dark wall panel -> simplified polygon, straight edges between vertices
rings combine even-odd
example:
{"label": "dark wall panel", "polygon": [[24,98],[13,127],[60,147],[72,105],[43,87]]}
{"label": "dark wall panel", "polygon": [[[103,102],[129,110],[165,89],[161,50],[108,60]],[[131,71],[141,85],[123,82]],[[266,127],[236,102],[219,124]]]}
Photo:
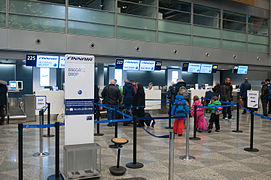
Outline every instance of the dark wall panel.
{"label": "dark wall panel", "polygon": [[153,82],[153,85],[156,86],[166,86],[167,84],[166,74],[164,70],[160,71],[150,72],[135,72],[129,71],[127,72],[127,76],[128,80],[135,80],[136,82],[140,82],[144,85],[142,86],[148,86],[149,82]]}
{"label": "dark wall panel", "polygon": [[28,67],[24,65],[17,65],[16,68],[16,80],[19,81],[23,81],[24,87],[23,91],[20,93],[25,94],[32,94],[33,92],[33,80],[32,67]]}
{"label": "dark wall panel", "polygon": [[16,77],[15,76],[16,66],[14,65],[6,65],[2,64],[4,65],[0,65],[0,80],[3,80],[7,82],[7,83],[12,80],[15,80]]}

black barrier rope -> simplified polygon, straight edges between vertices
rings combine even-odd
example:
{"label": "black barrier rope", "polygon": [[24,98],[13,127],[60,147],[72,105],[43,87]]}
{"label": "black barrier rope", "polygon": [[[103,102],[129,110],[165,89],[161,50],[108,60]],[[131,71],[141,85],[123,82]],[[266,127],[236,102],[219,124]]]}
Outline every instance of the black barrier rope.
{"label": "black barrier rope", "polygon": [[199,140],[202,139],[196,136],[197,127],[196,129],[197,119],[197,108],[198,108],[195,104],[194,109],[194,130],[193,137],[191,137],[188,139],[195,140]]}
{"label": "black barrier rope", "polygon": [[239,127],[239,120],[240,116],[239,115],[240,111],[239,113],[240,106],[238,102],[237,105],[237,115],[236,126],[236,130],[231,131],[233,132],[240,133],[244,132],[240,130]]}
{"label": "black barrier rope", "polygon": [[[51,114],[51,104],[49,103],[47,103],[47,124],[50,124]],[[47,135],[42,136],[45,137],[54,137],[54,135],[51,135],[50,132],[50,127],[48,127],[47,130]]]}
{"label": "black barrier rope", "polygon": [[19,131],[18,140],[18,178],[19,180],[23,180],[23,124],[19,123],[21,124],[18,124],[18,133]]}

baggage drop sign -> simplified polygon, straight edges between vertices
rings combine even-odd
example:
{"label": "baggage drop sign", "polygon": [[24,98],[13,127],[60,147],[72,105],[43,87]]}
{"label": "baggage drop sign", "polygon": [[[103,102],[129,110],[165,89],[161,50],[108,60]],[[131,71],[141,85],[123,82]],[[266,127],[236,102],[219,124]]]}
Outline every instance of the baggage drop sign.
{"label": "baggage drop sign", "polygon": [[248,108],[252,108],[257,109],[259,106],[259,91],[254,91],[248,90],[247,92],[248,104]]}

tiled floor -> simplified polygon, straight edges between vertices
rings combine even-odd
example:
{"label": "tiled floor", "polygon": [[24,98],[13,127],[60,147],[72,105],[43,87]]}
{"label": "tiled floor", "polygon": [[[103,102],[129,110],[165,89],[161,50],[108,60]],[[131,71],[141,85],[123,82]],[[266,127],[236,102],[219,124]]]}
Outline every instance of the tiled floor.
{"label": "tiled floor", "polygon": [[[258,180],[271,179],[271,121],[262,119],[255,117],[255,135],[254,146],[261,151],[255,153],[247,152],[242,149],[249,146],[250,119],[249,115],[241,115],[241,129],[245,132],[240,134],[231,132],[235,127],[235,119],[229,121],[221,120],[221,132],[217,133],[201,133],[197,135],[202,139],[198,141],[190,141],[190,151],[191,155],[195,156],[197,160],[187,161],[180,160],[179,156],[185,154],[185,136],[175,138],[174,179],[201,180],[210,180],[214,179],[225,180],[237,180],[242,179],[251,180],[260,179]],[[114,134],[114,128],[110,128],[102,124],[101,131],[106,135],[99,137],[95,137],[95,141],[102,146],[102,180],[111,180],[135,177],[142,177],[149,180],[164,180],[168,179],[169,150],[169,143],[168,139],[163,139],[155,138],[149,135],[140,128],[138,128],[138,161],[144,164],[143,169],[127,169],[127,173],[122,177],[115,177],[110,174],[108,168],[116,164],[116,150],[108,148],[108,144],[111,144],[111,139]],[[44,138],[45,150],[50,152],[50,156],[43,158],[38,158],[32,157],[32,154],[38,151],[39,143],[39,134],[37,131],[24,133],[24,179],[30,180],[45,179],[50,175],[54,173],[54,138]],[[7,180],[17,179],[18,175],[17,148],[18,145],[17,134],[0,134],[0,180]],[[119,136],[126,138],[130,141],[122,150],[121,161],[122,166],[132,161],[132,127],[127,127],[119,126]],[[164,135],[170,132],[163,127],[168,126],[167,120],[158,120],[154,129],[150,128],[149,130],[156,135]],[[0,133],[13,132],[17,131],[17,125],[12,124],[0,127]],[[61,145],[63,145],[64,135],[63,127],[61,130]],[[63,166],[62,151],[61,153],[61,169]]]}

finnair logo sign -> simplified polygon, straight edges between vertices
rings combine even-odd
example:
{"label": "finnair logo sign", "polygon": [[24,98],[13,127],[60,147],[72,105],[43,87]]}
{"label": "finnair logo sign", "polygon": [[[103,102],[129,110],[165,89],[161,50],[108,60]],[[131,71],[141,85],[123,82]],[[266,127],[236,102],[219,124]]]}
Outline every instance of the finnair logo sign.
{"label": "finnair logo sign", "polygon": [[89,56],[68,56],[67,59],[69,61],[92,61],[93,59],[93,57]]}

